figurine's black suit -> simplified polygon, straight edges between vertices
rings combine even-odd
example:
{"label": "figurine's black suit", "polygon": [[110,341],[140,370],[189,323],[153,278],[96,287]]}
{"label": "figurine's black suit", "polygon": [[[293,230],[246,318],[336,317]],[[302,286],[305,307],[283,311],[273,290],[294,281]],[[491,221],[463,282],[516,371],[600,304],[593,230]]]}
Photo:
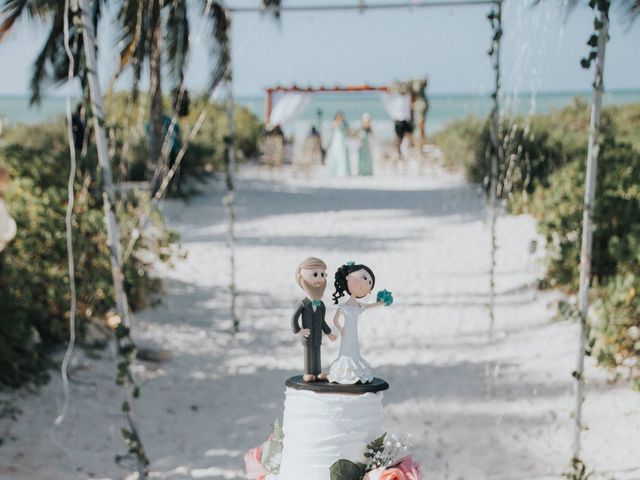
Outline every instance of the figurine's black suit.
{"label": "figurine's black suit", "polygon": [[[311,331],[309,337],[302,337],[302,342],[305,349],[305,374],[309,374],[317,376],[321,373],[321,353],[322,333],[330,334],[331,330],[324,319],[326,310],[324,302],[317,306],[314,313],[312,301],[305,297],[300,303],[292,318],[292,330],[296,335],[302,328],[307,328]],[[299,325],[299,318],[302,317],[302,326]]]}

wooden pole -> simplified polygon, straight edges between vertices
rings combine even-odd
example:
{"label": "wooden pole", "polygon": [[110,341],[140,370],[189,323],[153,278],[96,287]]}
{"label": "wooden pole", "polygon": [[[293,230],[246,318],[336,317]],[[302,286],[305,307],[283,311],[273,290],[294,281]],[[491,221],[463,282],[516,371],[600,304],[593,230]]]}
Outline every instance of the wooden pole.
{"label": "wooden pole", "polygon": [[97,72],[97,62],[95,52],[95,34],[92,20],[88,14],[88,5],[91,0],[79,0],[78,4],[81,12],[81,20],[83,32],[84,48],[87,66],[87,77],[93,117],[95,138],[99,165],[102,171],[102,187],[105,221],[107,232],[107,240],[110,252],[110,260],[115,293],[116,306],[118,314],[125,325],[129,328],[129,309],[123,283],[122,262],[118,223],[114,211],[115,200],[111,168],[108,153],[108,145],[104,127],[105,119],[103,100]]}
{"label": "wooden pole", "polygon": [[493,339],[494,331],[495,315],[494,311],[495,295],[495,275],[497,246],[496,241],[497,203],[498,165],[500,142],[500,107],[499,103],[500,85],[500,42],[502,34],[502,0],[496,3],[495,18],[497,28],[494,29],[494,36],[492,46],[492,54],[494,58],[495,86],[495,90],[493,94],[494,106],[492,112],[491,134],[492,148],[490,171],[490,190],[489,195],[490,217],[491,240],[490,275],[489,314],[490,318],[489,333],[489,337]]}
{"label": "wooden pole", "polygon": [[[121,250],[118,223],[114,211],[115,200],[111,168],[109,160],[107,139],[104,127],[105,119],[103,99],[97,71],[97,61],[95,53],[95,34],[92,20],[89,15],[87,6],[91,0],[78,0],[83,36],[87,79],[91,101],[98,161],[102,171],[102,186],[104,210],[113,282],[114,286],[117,313],[126,327],[130,328],[129,309],[126,294],[124,289]],[[146,458],[133,418],[132,408],[127,408],[125,415],[133,436],[139,443],[140,454],[136,455],[138,476],[139,480],[146,478],[146,465],[142,459]],[[130,406],[133,393],[127,393],[128,402]]]}
{"label": "wooden pole", "polygon": [[231,299],[230,306],[230,313],[232,321],[234,334],[239,331],[239,321],[236,311],[236,303],[237,293],[235,275],[236,271],[235,264],[235,177],[234,177],[236,165],[235,150],[235,133],[234,120],[235,116],[234,107],[233,84],[233,71],[231,43],[231,24],[232,20],[229,12],[227,12],[228,18],[227,46],[228,52],[225,73],[226,101],[226,108],[228,128],[227,137],[227,168],[226,173],[227,195],[225,201],[228,211],[228,236],[227,241],[229,253],[230,273],[230,280],[229,287]]}
{"label": "wooden pole", "polygon": [[265,121],[267,129],[270,128],[270,121],[272,106],[272,96],[273,90],[271,89],[267,89],[266,106]]}
{"label": "wooden pole", "polygon": [[579,292],[578,296],[579,304],[580,331],[577,356],[577,365],[574,375],[576,382],[576,405],[573,450],[573,462],[580,460],[582,424],[582,409],[584,398],[584,358],[588,332],[587,323],[589,303],[588,299],[591,271],[591,263],[593,232],[593,217],[594,213],[599,147],[599,141],[605,53],[609,25],[608,12],[599,9],[601,26],[598,37],[597,54],[595,65],[595,80],[593,86],[593,96],[590,121],[584,203],[580,268]]}

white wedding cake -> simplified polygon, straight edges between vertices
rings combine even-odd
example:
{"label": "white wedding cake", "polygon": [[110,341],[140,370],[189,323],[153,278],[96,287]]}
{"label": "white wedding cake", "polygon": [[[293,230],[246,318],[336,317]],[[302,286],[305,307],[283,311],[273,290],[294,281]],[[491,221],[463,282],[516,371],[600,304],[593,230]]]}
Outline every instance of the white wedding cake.
{"label": "white wedding cake", "polygon": [[347,459],[354,462],[367,463],[364,454],[366,445],[384,432],[383,419],[383,392],[356,394],[325,393],[287,388],[283,424],[284,441],[279,475],[270,478],[281,480],[330,480],[330,468],[338,459]]}
{"label": "white wedding cake", "polygon": [[[334,304],[348,292],[350,298],[339,306],[333,323],[340,335],[340,348],[338,358],[332,363],[328,375],[322,372],[320,352],[323,334],[334,342],[338,337],[325,321],[326,308],[321,299],[326,286],[326,264],[318,258],[309,257],[296,268],[296,281],[307,295],[298,305],[292,317],[291,325],[293,333],[300,336],[304,349],[305,373],[288,379],[286,383],[283,425],[276,421],[273,432],[265,442],[249,451],[244,457],[248,480],[420,480],[420,468],[409,454],[407,442],[393,435],[388,436],[384,429],[383,392],[389,388],[387,382],[374,376],[372,369],[360,354],[358,338],[358,317],[369,308],[392,305],[393,301],[392,293],[384,289],[378,292],[374,303],[365,304],[360,301],[370,294],[375,284],[375,276],[370,268],[365,265],[348,262],[341,266],[335,274]],[[339,317],[344,317],[343,324],[339,324]]]}

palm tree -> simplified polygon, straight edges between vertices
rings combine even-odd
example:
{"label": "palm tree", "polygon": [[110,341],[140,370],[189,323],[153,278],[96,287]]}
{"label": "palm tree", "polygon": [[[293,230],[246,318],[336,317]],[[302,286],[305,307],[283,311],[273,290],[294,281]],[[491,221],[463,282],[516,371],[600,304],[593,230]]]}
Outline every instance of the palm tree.
{"label": "palm tree", "polygon": [[[69,59],[64,48],[64,1],[54,0],[0,0],[0,42],[4,40],[19,19],[25,16],[32,20],[37,20],[49,26],[49,31],[44,45],[34,61],[32,77],[30,83],[30,101],[32,105],[41,103],[42,87],[47,81],[58,85],[67,81],[69,66]],[[75,13],[69,12],[69,26],[70,44],[74,58],[74,75],[79,78],[84,92],[87,88],[86,71],[83,52],[84,44],[79,23],[73,20]],[[99,21],[104,0],[92,2],[91,17],[96,30]]]}
{"label": "palm tree", "polygon": [[[163,54],[164,54],[175,89],[183,89],[184,74],[190,47],[189,38],[188,0],[121,0],[119,11],[117,16],[121,33],[120,65],[118,75],[128,67],[132,67],[133,79],[133,94],[136,99],[145,63],[149,63],[150,107],[150,158],[152,165],[157,166],[162,159],[163,131],[163,99],[162,76]],[[229,60],[228,43],[228,14],[220,1],[200,0],[203,16],[211,22],[212,29],[210,35],[213,63],[209,88],[213,89],[221,80]]]}

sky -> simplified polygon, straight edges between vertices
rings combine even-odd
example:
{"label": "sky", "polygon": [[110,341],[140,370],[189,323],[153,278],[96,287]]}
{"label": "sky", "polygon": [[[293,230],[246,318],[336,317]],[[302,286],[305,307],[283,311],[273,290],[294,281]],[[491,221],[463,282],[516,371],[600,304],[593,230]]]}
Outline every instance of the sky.
{"label": "sky", "polygon": [[[239,96],[260,95],[267,86],[296,84],[303,86],[370,83],[378,84],[427,75],[430,81],[429,92],[433,94],[485,94],[493,89],[493,75],[487,54],[491,33],[486,6],[468,6],[397,10],[381,10],[301,13],[284,11],[279,24],[269,16],[255,13],[235,14],[232,26],[232,53],[234,72],[234,92]],[[537,7],[531,8],[532,0],[506,0],[504,7],[504,29],[502,63],[504,89],[509,92],[588,91],[593,81],[593,72],[581,69],[579,59],[588,53],[586,42],[592,32],[593,12],[586,6],[579,7],[566,19],[564,15],[563,0],[545,0]],[[37,23],[22,21],[0,46],[0,60],[5,67],[0,78],[0,94],[22,95],[28,93],[31,65],[45,38],[46,29]],[[630,28],[622,20],[622,13],[614,8],[612,14],[611,38],[606,51],[605,89],[640,89],[640,19]],[[194,1],[191,16],[193,23],[191,37],[192,50],[186,85],[195,92],[206,88],[209,71],[209,46],[202,20],[195,7],[199,2]],[[111,8],[100,31],[100,74],[103,85],[110,84],[117,64],[117,44]],[[329,0],[283,0],[284,5],[326,4]],[[230,6],[256,5],[259,0],[237,0],[226,2]],[[116,88],[127,88],[130,80],[126,75],[116,84]],[[48,88],[49,94],[64,94],[65,89]],[[339,4],[354,4],[357,0],[331,0]],[[398,3],[411,3],[403,0],[386,0]]]}

